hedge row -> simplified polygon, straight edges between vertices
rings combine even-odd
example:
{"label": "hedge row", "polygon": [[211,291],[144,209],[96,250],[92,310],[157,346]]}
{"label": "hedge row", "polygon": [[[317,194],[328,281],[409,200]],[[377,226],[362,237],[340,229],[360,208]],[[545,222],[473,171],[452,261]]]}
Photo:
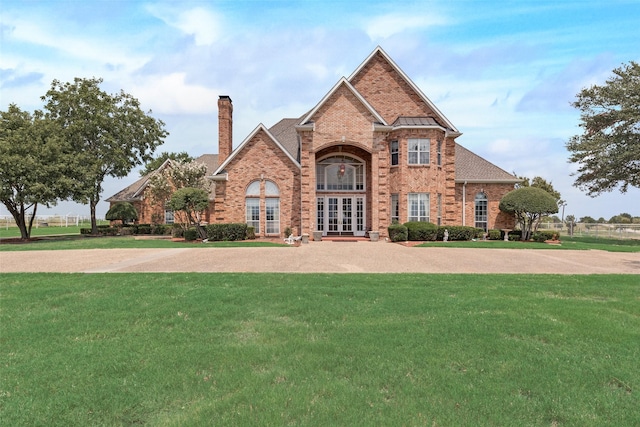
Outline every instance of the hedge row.
{"label": "hedge row", "polygon": [[[132,224],[132,225],[127,224],[123,226],[97,225],[97,235],[105,236],[126,235],[170,235],[174,227],[173,225]],[[81,228],[80,233],[84,235],[91,235],[91,228]]]}
{"label": "hedge row", "polygon": [[[253,227],[249,227],[244,223],[235,223],[217,224],[210,224],[204,227],[205,232],[208,240],[213,241],[233,241],[249,239],[255,239],[255,232]],[[197,230],[194,227],[184,231],[182,236],[188,241],[196,240],[198,236]]]}
{"label": "hedge row", "polygon": [[471,240],[480,236],[484,233],[483,230],[474,227],[464,226],[440,226],[427,222],[408,222],[404,224],[394,224],[388,227],[389,239],[394,242],[403,241],[427,241],[444,240],[445,229],[448,233],[448,240]]}

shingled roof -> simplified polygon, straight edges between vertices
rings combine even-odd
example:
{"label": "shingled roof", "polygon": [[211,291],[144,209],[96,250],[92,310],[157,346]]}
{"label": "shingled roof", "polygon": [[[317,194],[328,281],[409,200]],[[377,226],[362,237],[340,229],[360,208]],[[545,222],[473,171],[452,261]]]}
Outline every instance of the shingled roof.
{"label": "shingled roof", "polygon": [[515,176],[507,172],[474,153],[457,143],[455,144],[455,182],[493,182],[516,183],[522,181]]}
{"label": "shingled roof", "polygon": [[270,128],[269,131],[288,152],[295,159],[299,162],[300,160],[299,146],[297,132],[295,127],[303,118],[284,118]]}
{"label": "shingled roof", "polygon": [[[117,193],[106,199],[106,202],[131,202],[139,200],[142,198],[144,191],[149,184],[150,178],[168,163],[165,162],[160,168],[142,177],[133,183]],[[207,175],[215,171],[218,165],[218,154],[205,154],[193,160],[196,162],[205,163],[207,170]],[[211,198],[215,195],[215,187],[213,184],[210,193]]]}

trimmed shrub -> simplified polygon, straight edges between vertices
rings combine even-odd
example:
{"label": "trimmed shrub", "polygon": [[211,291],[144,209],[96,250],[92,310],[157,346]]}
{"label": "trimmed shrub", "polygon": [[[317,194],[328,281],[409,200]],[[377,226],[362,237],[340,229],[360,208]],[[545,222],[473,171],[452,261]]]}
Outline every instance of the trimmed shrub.
{"label": "trimmed shrub", "polygon": [[533,234],[532,239],[536,242],[544,242],[548,240],[553,240],[555,236],[555,239],[559,239],[559,233],[558,233],[554,231],[538,231]]}
{"label": "trimmed shrub", "polygon": [[488,239],[491,240],[502,240],[503,238],[503,232],[500,230],[495,229],[491,229],[488,233]]}
{"label": "trimmed shrub", "polygon": [[136,230],[135,229],[135,234],[142,235],[147,235],[151,234],[151,232],[152,228],[150,224],[137,224],[139,225],[135,226]]}
{"label": "trimmed shrub", "polygon": [[246,239],[248,240],[252,240],[256,239],[255,230],[255,228],[251,226],[248,226],[247,228],[246,235]]}
{"label": "trimmed shrub", "polygon": [[178,224],[173,224],[172,231],[171,233],[173,238],[183,238],[184,236],[184,231],[183,227]]}
{"label": "trimmed shrub", "polygon": [[483,230],[474,227],[466,226],[439,226],[437,233],[437,240],[443,240],[444,234],[444,229],[448,230],[449,234],[448,241],[468,241],[482,235],[484,232]]}
{"label": "trimmed shrub", "polygon": [[511,241],[520,241],[521,239],[522,231],[520,230],[513,230],[508,233],[508,240]]}
{"label": "trimmed shrub", "polygon": [[414,221],[412,222],[408,222],[404,224],[408,231],[408,240],[415,241],[432,241],[436,240],[438,233],[438,228],[436,225],[429,222],[424,222]]}
{"label": "trimmed shrub", "polygon": [[[118,235],[119,231],[119,227],[113,227],[106,225],[108,226],[98,226],[97,229],[97,234],[95,235],[106,236],[114,236]],[[81,228],[80,230],[80,234],[83,235],[92,235],[91,228]]]}
{"label": "trimmed shrub", "polygon": [[194,228],[190,228],[184,231],[184,235],[185,241],[195,241],[197,237],[197,230]]}
{"label": "trimmed shrub", "polygon": [[388,227],[388,233],[390,241],[395,242],[404,241],[408,241],[408,231],[407,227],[401,224],[393,224]]}
{"label": "trimmed shrub", "polygon": [[206,230],[207,238],[211,241],[229,241],[244,240],[247,236],[247,229],[248,227],[246,223],[229,223],[225,224],[210,224],[206,226]]}

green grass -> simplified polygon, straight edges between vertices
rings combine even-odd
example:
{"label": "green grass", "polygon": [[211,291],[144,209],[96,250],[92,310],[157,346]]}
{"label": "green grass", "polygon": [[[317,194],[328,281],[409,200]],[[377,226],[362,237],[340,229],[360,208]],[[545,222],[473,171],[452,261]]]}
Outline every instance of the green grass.
{"label": "green grass", "polygon": [[56,236],[48,238],[43,237],[38,240],[24,243],[19,242],[15,243],[0,242],[0,252],[7,251],[50,250],[81,249],[112,249],[135,248],[176,248],[193,247],[200,248],[223,247],[245,247],[268,246],[283,246],[284,244],[256,240],[252,241],[214,242],[209,242],[205,244],[197,242],[172,241],[169,239],[159,239],[137,240],[132,236],[104,237],[94,237],[77,235],[75,236]]}
{"label": "green grass", "polygon": [[[33,227],[31,231],[31,236],[35,237],[57,235],[80,235],[80,228],[90,228],[90,224],[82,226],[73,226],[65,227],[59,226],[41,227],[37,228]],[[20,230],[14,226],[12,227],[5,228],[0,228],[0,238],[20,238]]]}
{"label": "green grass", "polygon": [[193,425],[400,426],[623,426],[640,425],[640,300],[636,275],[555,276],[551,275],[377,275],[195,274],[4,274],[0,276],[0,417],[3,425],[57,426],[130,425],[189,426]]}
{"label": "green grass", "polygon": [[505,242],[501,240],[493,241],[454,241],[444,242],[440,241],[428,242],[417,246],[424,247],[446,247],[469,248],[519,249],[544,249],[561,250],[565,249],[576,250],[602,250],[612,252],[640,252],[640,240],[624,240],[575,236],[573,237],[561,237],[561,245],[553,245],[545,243],[530,242],[510,241]]}

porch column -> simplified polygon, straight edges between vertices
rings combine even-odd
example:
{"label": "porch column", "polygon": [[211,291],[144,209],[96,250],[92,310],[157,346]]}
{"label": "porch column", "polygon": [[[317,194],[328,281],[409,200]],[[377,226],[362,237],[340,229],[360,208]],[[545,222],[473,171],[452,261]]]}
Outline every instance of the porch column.
{"label": "porch column", "polygon": [[315,164],[316,160],[314,152],[302,149],[301,152],[301,227],[300,234],[306,233],[311,234],[315,229],[315,193],[316,183]]}
{"label": "porch column", "polygon": [[384,204],[380,197],[381,196],[380,192],[381,188],[380,182],[381,176],[381,172],[379,168],[379,155],[380,151],[375,150],[371,155],[371,163],[370,167],[371,179],[370,199],[371,213],[369,228],[373,231],[380,231],[380,210],[384,208]]}

